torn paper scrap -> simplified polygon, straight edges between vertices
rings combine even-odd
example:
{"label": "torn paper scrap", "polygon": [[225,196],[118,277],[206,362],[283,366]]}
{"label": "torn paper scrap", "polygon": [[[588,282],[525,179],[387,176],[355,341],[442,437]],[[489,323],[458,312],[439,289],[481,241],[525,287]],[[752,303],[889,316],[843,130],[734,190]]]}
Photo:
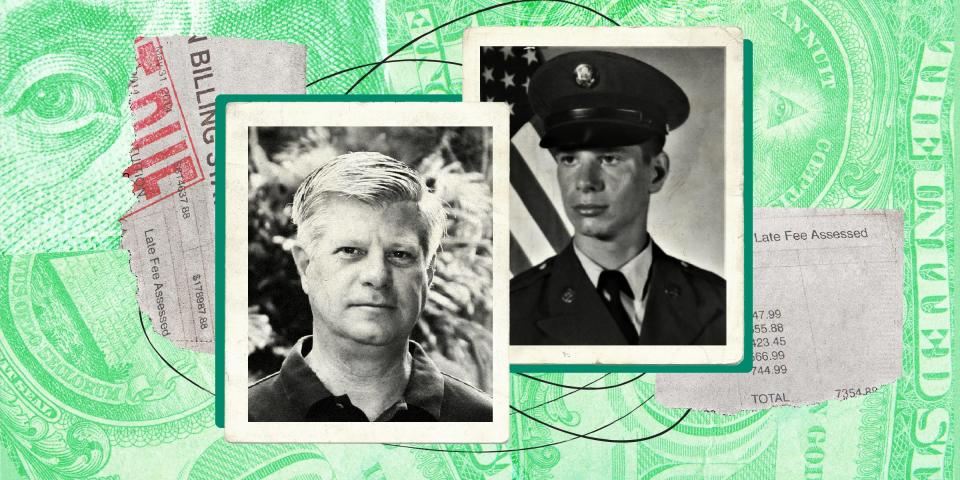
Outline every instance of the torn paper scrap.
{"label": "torn paper scrap", "polygon": [[209,37],[139,37],[134,42],[137,66],[129,87],[134,133],[130,165],[122,174],[132,180],[137,202],[122,219],[122,247],[130,251],[130,267],[138,280],[138,300],[142,311],[151,318],[155,330],[179,346],[196,351],[212,353],[214,349],[214,321],[215,229],[214,198],[217,175],[215,161],[215,99],[218,94],[283,93],[305,93],[306,47],[281,42]]}
{"label": "torn paper scrap", "polygon": [[656,379],[656,398],[664,406],[703,409],[726,413],[788,405],[810,404],[833,399],[844,399],[871,393],[882,385],[896,380],[902,374],[903,276],[903,213],[895,210],[803,209],[754,209],[753,256],[752,372],[735,374],[659,374]]}

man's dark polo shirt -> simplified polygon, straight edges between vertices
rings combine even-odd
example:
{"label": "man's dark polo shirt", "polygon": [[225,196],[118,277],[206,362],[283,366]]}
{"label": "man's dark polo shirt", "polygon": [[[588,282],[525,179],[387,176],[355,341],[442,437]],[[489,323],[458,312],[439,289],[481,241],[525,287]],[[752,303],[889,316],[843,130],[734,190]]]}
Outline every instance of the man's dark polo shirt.
{"label": "man's dark polo shirt", "polygon": [[[361,410],[352,404],[347,395],[335,396],[330,393],[304,360],[312,347],[312,336],[306,336],[298,341],[287,355],[279,371],[251,385],[248,389],[248,420],[252,422],[293,422],[308,421],[335,422],[339,421],[362,422],[370,421]],[[492,422],[492,402],[487,395],[467,383],[441,372],[418,343],[409,341],[409,350],[412,356],[411,374],[402,399],[379,416],[375,421],[405,421]]]}

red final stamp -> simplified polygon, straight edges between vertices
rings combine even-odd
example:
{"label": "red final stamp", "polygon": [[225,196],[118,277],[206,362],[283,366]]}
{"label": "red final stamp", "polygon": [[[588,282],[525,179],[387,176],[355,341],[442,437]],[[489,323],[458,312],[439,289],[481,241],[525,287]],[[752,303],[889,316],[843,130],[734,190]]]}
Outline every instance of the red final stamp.
{"label": "red final stamp", "polygon": [[123,218],[127,218],[157,203],[204,181],[205,175],[185,118],[184,113],[176,88],[171,80],[168,65],[158,38],[138,37],[135,41],[137,60],[137,72],[130,85],[130,109],[134,116],[134,140],[131,153],[132,164],[124,170],[123,175],[134,180],[133,189],[140,201]]}

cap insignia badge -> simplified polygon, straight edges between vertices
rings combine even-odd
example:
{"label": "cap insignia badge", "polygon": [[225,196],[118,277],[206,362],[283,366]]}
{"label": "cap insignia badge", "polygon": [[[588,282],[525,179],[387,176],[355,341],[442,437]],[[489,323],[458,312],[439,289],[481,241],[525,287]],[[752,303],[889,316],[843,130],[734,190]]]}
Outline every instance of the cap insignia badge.
{"label": "cap insignia badge", "polygon": [[596,75],[594,67],[589,64],[584,63],[576,66],[574,70],[576,84],[584,88],[589,88],[593,87],[596,81]]}

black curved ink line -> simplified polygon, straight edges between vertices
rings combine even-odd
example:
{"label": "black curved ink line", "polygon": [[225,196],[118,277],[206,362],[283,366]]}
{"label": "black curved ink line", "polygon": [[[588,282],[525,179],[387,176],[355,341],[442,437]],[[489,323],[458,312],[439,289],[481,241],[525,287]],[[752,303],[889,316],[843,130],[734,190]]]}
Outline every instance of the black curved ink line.
{"label": "black curved ink line", "polygon": [[[375,65],[379,62],[372,62],[365,64],[338,71],[306,84],[306,89],[324,80],[361,68]],[[382,63],[422,62],[439,63],[461,66],[463,65],[460,63],[451,61],[434,59],[393,59]]]}
{"label": "black curved ink line", "polygon": [[[635,381],[645,374],[639,375],[627,381],[617,385],[601,387],[588,387],[592,384],[606,377],[608,373],[580,387],[558,384],[520,373],[520,375],[532,380],[551,385],[573,389],[564,395],[523,410],[510,406],[514,413],[518,413],[547,427],[572,435],[570,439],[538,446],[507,450],[485,451],[434,449],[422,447],[412,447],[394,444],[385,444],[394,446],[419,450],[468,453],[499,453],[528,450],[561,444],[579,438],[586,438],[598,441],[621,443],[639,442],[659,437],[677,426],[689,413],[690,408],[673,424],[666,429],[653,435],[637,439],[606,439],[589,436],[620,421],[640,408],[651,399],[652,395],[639,405],[622,416],[615,420],[583,435],[555,427],[525,413],[525,412],[558,400],[581,390],[603,390],[618,387]],[[361,76],[344,94],[349,94],[372,73],[385,63],[392,63],[391,58],[414,43],[438,30],[468,17],[505,6],[536,1],[567,4],[587,10],[618,26],[618,22],[592,8],[566,0],[514,0],[483,8],[448,21],[412,39],[380,61],[356,67],[329,75],[308,84],[308,87],[333,76],[367,66],[374,66]],[[455,62],[434,61],[438,63],[453,63]],[[422,61],[433,61],[426,59]]]}
{"label": "black curved ink line", "polygon": [[200,385],[188,377],[177,369],[159,352],[150,339],[147,333],[142,315],[142,311],[137,310],[140,318],[140,323],[145,337],[148,343],[157,355],[166,365],[180,376],[198,388],[214,396],[216,395],[206,388]]}
{"label": "black curved ink line", "polygon": [[[546,401],[534,406],[526,408],[522,411],[526,412],[554,402],[564,398],[577,392],[583,390],[593,384],[605,378],[612,373],[607,373],[580,387],[566,393],[558,397]],[[511,416],[515,414],[515,411],[510,413]]]}
{"label": "black curved ink line", "polygon": [[601,17],[615,25],[620,26],[620,24],[602,13],[592,8],[582,5],[570,0],[512,0],[483,8],[466,14],[444,23],[412,39],[380,61],[357,80],[344,94],[350,94],[365,78],[378,69],[381,65],[400,52],[421,39],[449,25],[469,17],[475,15],[488,11],[515,4],[537,2],[561,3],[567,4],[587,10],[596,15]]}
{"label": "black curved ink line", "polygon": [[[399,444],[383,444],[386,445],[416,450],[452,453],[468,453],[472,454],[483,453],[499,453],[497,454],[525,451],[549,447],[569,442],[581,438],[590,438],[589,436],[614,424],[617,423],[644,405],[641,403],[640,405],[618,418],[583,435],[576,434],[572,437],[564,440],[549,443],[535,446],[500,450],[454,450],[412,446]],[[655,434],[643,437],[618,441],[620,443],[638,443],[656,438],[674,429],[690,413],[691,409],[688,409],[683,415],[669,427]]]}
{"label": "black curved ink line", "polygon": [[[590,436],[593,432],[581,435],[575,432],[563,429],[543,421],[511,406],[511,409],[529,419],[549,428],[566,434],[573,435],[577,438],[583,438],[591,440],[609,443],[635,443],[639,441],[644,441],[661,435],[666,432],[661,432],[655,435],[648,437],[643,437],[640,439],[613,439],[598,437],[594,437]],[[645,405],[649,400],[653,398],[654,394],[652,394],[626,414],[628,415]],[[674,425],[678,424],[690,412],[689,408]]]}
{"label": "black curved ink line", "polygon": [[619,384],[609,386],[597,387],[581,387],[556,383],[545,380],[523,373],[515,373],[515,374],[531,380],[546,384],[563,388],[589,390],[602,390],[619,387],[633,382],[644,376],[645,372],[639,375]]}

